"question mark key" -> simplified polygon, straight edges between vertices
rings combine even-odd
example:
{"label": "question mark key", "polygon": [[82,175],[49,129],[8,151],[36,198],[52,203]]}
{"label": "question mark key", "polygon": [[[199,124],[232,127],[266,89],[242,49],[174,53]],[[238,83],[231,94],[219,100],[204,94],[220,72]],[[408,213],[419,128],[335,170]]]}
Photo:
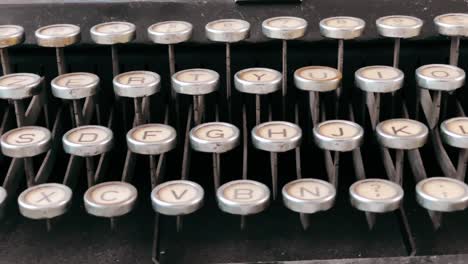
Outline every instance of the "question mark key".
{"label": "question mark key", "polygon": [[351,185],[349,190],[351,203],[356,209],[367,212],[380,213],[390,212],[399,208],[404,195],[404,192],[401,186],[388,180],[380,179],[363,179],[365,180],[360,180]]}

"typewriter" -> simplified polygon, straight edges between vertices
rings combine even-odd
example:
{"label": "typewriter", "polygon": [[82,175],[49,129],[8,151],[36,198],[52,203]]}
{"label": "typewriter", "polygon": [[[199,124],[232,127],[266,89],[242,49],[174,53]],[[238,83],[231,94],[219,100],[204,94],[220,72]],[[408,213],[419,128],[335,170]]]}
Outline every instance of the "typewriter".
{"label": "typewriter", "polygon": [[322,1],[181,0],[169,1],[19,1],[0,1],[0,54],[2,74],[0,78],[0,215],[0,263],[159,263],[163,264],[226,263],[366,264],[371,263],[445,263],[460,264],[468,262],[468,187],[465,182],[468,153],[468,124],[465,80],[468,54],[463,38],[468,36],[467,1]]}

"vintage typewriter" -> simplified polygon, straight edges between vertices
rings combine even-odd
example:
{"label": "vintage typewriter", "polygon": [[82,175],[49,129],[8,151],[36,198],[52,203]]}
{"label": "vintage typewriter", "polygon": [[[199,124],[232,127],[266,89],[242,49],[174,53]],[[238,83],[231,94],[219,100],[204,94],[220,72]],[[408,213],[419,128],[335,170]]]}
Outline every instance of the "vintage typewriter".
{"label": "vintage typewriter", "polygon": [[468,36],[468,4],[464,1],[344,1],[334,0],[272,1],[229,0],[117,1],[19,1],[0,1],[0,53],[2,73],[0,80],[1,187],[0,263],[192,263],[327,263],[331,264],[400,263],[468,263],[468,187],[465,182],[468,153],[468,124],[465,79],[468,55],[462,38]]}

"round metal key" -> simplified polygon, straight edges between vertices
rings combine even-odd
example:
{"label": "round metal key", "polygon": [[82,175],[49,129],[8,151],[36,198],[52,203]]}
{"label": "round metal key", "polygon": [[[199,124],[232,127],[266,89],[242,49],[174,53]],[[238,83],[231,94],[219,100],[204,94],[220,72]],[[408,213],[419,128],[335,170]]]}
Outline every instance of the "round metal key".
{"label": "round metal key", "polygon": [[212,122],[201,124],[191,129],[189,137],[190,137],[190,143],[193,149],[197,151],[203,152],[216,153],[223,153],[231,150],[238,146],[240,141],[240,134],[239,129],[235,126],[231,124],[223,122]]}
{"label": "round metal key", "polygon": [[172,87],[177,93],[189,95],[201,95],[210,93],[215,91],[218,89],[219,79],[219,74],[213,70],[205,69],[189,69],[187,70],[179,71],[174,74],[171,79]]}
{"label": "round metal key", "polygon": [[434,22],[439,33],[439,34],[449,36],[464,36],[464,37],[468,36],[468,13],[451,13],[440,15],[434,18]]}
{"label": "round metal key", "polygon": [[391,212],[399,208],[404,196],[404,192],[400,185],[384,179],[363,179],[365,180],[360,180],[351,185],[349,189],[351,204],[359,210],[368,212],[379,213]]}
{"label": "round metal key", "polygon": [[468,186],[463,182],[452,178],[444,177],[432,177],[421,181],[416,186],[416,197],[419,204],[423,207],[429,210],[436,211],[447,212],[460,211],[466,209],[468,202]]}
{"label": "round metal key", "polygon": [[172,127],[164,124],[144,124],[136,127],[132,129],[127,133],[126,137],[128,149],[133,152],[138,154],[149,155],[158,155],[169,151],[175,148],[177,143],[177,134],[176,130]]}
{"label": "round metal key", "polygon": [[72,190],[66,185],[55,183],[45,183],[28,188],[21,193],[18,198],[18,202],[20,213],[24,216],[31,219],[50,219],[64,214],[71,207]]}
{"label": "round metal key", "polygon": [[400,89],[402,87],[404,79],[404,73],[400,70],[396,68],[388,66],[369,66],[358,69],[355,73],[355,83],[357,87],[366,92],[385,93],[393,92]]}
{"label": "round metal key", "polygon": [[380,122],[376,127],[377,139],[379,143],[388,148],[399,149],[414,149],[422,147],[426,142],[428,137],[429,131],[427,127],[422,123],[418,121],[409,119],[400,118],[398,119],[391,119]]}
{"label": "round metal key", "polygon": [[53,47],[57,48],[64,47],[74,44],[80,41],[80,27],[75,25],[69,24],[57,24],[53,25],[50,25],[42,27],[36,30],[35,33],[36,40],[38,45],[44,47]]}
{"label": "round metal key", "polygon": [[87,157],[98,155],[108,151],[112,148],[113,144],[113,134],[111,130],[107,128],[102,126],[92,125],[82,126],[74,128],[70,130],[64,134],[62,140],[64,149],[66,153],[78,156]]}
{"label": "round metal key", "polygon": [[155,43],[160,44],[175,44],[187,41],[191,38],[192,34],[193,28],[192,24],[184,21],[166,21],[162,22],[156,23],[150,26],[147,30],[149,38]]}
{"label": "round metal key", "polygon": [[300,145],[302,136],[302,131],[300,127],[295,124],[289,122],[281,121],[272,121],[270,122],[263,123],[254,127],[251,132],[252,140],[254,146],[259,149],[271,152],[285,152],[294,149]]}
{"label": "round metal key", "polygon": [[239,91],[244,93],[255,94],[267,94],[272,93],[280,89],[282,80],[282,74],[276,70],[265,68],[250,68],[239,71],[235,74],[234,79],[235,88]]}
{"label": "round metal key", "polygon": [[424,24],[422,20],[416,17],[411,16],[397,15],[393,15],[389,16],[381,17],[376,20],[377,31],[380,35],[385,37],[396,38],[401,38],[405,39],[415,37],[419,35]]}
{"label": "round metal key", "polygon": [[223,184],[217,191],[216,195],[219,208],[223,211],[231,214],[242,215],[248,215],[260,213],[268,207],[270,202],[270,191],[267,186],[260,182],[249,180],[236,180]]}
{"label": "round metal key", "polygon": [[163,183],[156,186],[151,193],[151,198],[153,209],[157,212],[166,215],[185,215],[193,213],[203,206],[204,192],[203,188],[198,184],[194,182],[185,180],[175,180]]}
{"label": "round metal key", "polygon": [[130,212],[135,206],[138,194],[137,189],[132,185],[128,183],[119,181],[112,181],[98,184],[93,186],[86,191],[84,195],[84,204],[87,212],[92,215],[100,217],[116,217],[124,215]]}
{"label": "round metal key", "polygon": [[0,98],[7,99],[18,100],[31,97],[39,93],[41,89],[40,85],[42,80],[41,77],[35,74],[27,73],[15,73],[6,75],[0,77]]}
{"label": "round metal key", "polygon": [[246,21],[238,19],[221,19],[215,21],[209,22],[205,27],[205,32],[208,39],[212,41],[220,42],[224,42],[231,43],[241,41],[249,37],[250,24]]}
{"label": "round metal key", "polygon": [[21,44],[24,40],[25,36],[23,27],[16,25],[0,25],[0,48],[5,48],[19,44]]}
{"label": "round metal key", "polygon": [[32,157],[46,152],[50,149],[52,140],[51,136],[51,132],[47,129],[43,127],[35,126],[25,126],[19,128],[13,129],[3,134],[0,140],[2,153],[7,156],[11,157],[18,158]]}
{"label": "round metal key", "polygon": [[127,22],[120,21],[116,22],[109,22],[103,23],[93,26],[90,30],[91,37],[94,42],[98,44],[108,45],[112,45],[120,43],[127,43],[135,39],[136,33],[136,28],[134,24]]}
{"label": "round metal key", "polygon": [[128,72],[122,73],[114,77],[113,82],[114,92],[118,95],[124,97],[128,97],[135,98],[149,96],[154,94],[160,91],[160,76],[156,73],[148,71],[132,71]]}
{"label": "round metal key", "polygon": [[321,34],[327,38],[340,39],[346,40],[347,39],[353,39],[359,37],[362,33],[365,27],[365,21],[359,18],[344,16],[334,17],[326,18],[320,21],[319,25]]}
{"label": "round metal key", "polygon": [[308,25],[307,21],[303,19],[298,17],[284,16],[276,17],[267,19],[262,22],[262,30],[263,34],[269,38],[276,39],[280,39],[287,40],[300,38],[304,36]]}
{"label": "round metal key", "polygon": [[96,75],[91,73],[81,72],[76,72],[60,75],[53,79],[51,83],[52,93],[55,97],[63,99],[72,100],[80,99],[88,97],[95,95],[99,86],[100,78]]}
{"label": "round metal key", "polygon": [[444,121],[440,127],[442,138],[444,142],[454,147],[461,148],[463,149],[468,148],[468,117],[456,117]]}
{"label": "round metal key", "polygon": [[334,203],[336,195],[336,191],[334,186],[327,182],[322,180],[309,178],[302,179],[299,179],[288,183],[282,188],[283,201],[286,207],[295,212],[311,214],[320,211],[326,211],[332,207]]}
{"label": "round metal key", "polygon": [[342,78],[342,74],[336,69],[330,67],[322,66],[308,66],[296,70],[294,73],[294,82],[297,88],[307,91],[314,92],[325,92],[334,90],[338,87],[340,83]]}
{"label": "round metal key", "polygon": [[416,80],[418,85],[423,88],[432,90],[445,91],[450,91],[455,90],[463,86],[465,82],[465,73],[462,69],[455,66],[442,64],[431,64],[419,67],[416,71]]}
{"label": "round metal key", "polygon": [[363,140],[364,132],[363,128],[358,124],[350,121],[344,120],[330,120],[318,124],[317,126],[313,128],[313,133],[315,142],[319,148],[327,150],[344,152],[353,150],[361,145]]}

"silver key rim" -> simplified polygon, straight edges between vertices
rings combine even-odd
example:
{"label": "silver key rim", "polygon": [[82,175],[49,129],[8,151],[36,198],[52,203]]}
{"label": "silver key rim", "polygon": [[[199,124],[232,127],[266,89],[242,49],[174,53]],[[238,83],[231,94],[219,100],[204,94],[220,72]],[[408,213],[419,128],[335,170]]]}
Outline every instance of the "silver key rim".
{"label": "silver key rim", "polygon": [[[87,157],[99,155],[112,149],[113,145],[113,132],[109,128],[101,126],[93,125],[88,125],[86,126],[82,126],[74,128],[65,133],[62,138],[63,147],[65,152],[69,154],[83,157]],[[105,138],[99,142],[91,144],[79,144],[74,142],[69,139],[69,136],[73,133],[82,129],[90,129],[88,128],[100,130],[107,134]]]}
{"label": "silver key rim", "polygon": [[[173,75],[171,79],[172,89],[178,93],[182,94],[191,95],[202,95],[212,93],[218,89],[219,81],[219,74],[213,70],[197,68],[189,69],[177,72]],[[213,76],[211,80],[203,82],[187,82],[179,80],[177,76],[191,71],[200,71],[205,72]]]}
{"label": "silver key rim", "polygon": [[[318,124],[318,125],[313,128],[313,132],[314,140],[316,144],[319,148],[327,150],[345,152],[353,150],[361,145],[363,140],[364,135],[364,131],[362,127],[358,124],[351,121],[343,120],[329,120]],[[320,133],[320,127],[331,124],[332,123],[342,123],[346,125],[354,127],[358,132],[351,137],[347,137],[342,139],[338,138],[329,137]]]}
{"label": "silver key rim", "polygon": [[[111,22],[108,22],[95,25],[90,30],[91,37],[94,42],[98,44],[107,45],[112,45],[122,43],[126,43],[130,42],[135,39],[136,35],[136,28],[134,24],[128,22],[120,21],[115,21]],[[125,25],[129,28],[120,32],[110,32],[108,33],[99,31],[99,27],[113,25],[115,24],[120,24]]]}
{"label": "silver key rim", "polygon": [[[156,186],[151,193],[151,197],[152,205],[154,211],[166,215],[185,215],[193,213],[202,207],[204,203],[204,191],[202,187],[198,184],[194,182],[185,180],[176,180],[163,183]],[[171,185],[176,185],[174,184],[187,185],[195,189],[198,194],[195,198],[187,202],[179,203],[174,203],[165,201],[161,199],[159,193],[162,189],[166,188]]]}
{"label": "silver key rim", "polygon": [[[294,82],[296,87],[301,90],[315,92],[326,92],[331,91],[337,89],[341,82],[342,76],[341,72],[334,68],[323,66],[308,66],[297,69],[294,73]],[[306,71],[312,69],[323,69],[335,72],[336,76],[331,78],[319,79],[308,79],[301,76],[301,72]]]}
{"label": "silver key rim", "polygon": [[[443,64],[430,64],[419,67],[416,71],[416,80],[419,87],[431,90],[444,91],[450,91],[455,90],[463,86],[465,82],[465,72],[460,68],[455,66]],[[449,69],[457,72],[459,76],[449,79],[439,78],[427,76],[423,74],[424,70],[431,67],[437,67]]]}
{"label": "silver key rim", "polygon": [[21,78],[21,76],[25,76],[30,79],[32,79],[32,81],[24,85],[19,84],[17,85],[8,86],[0,84],[0,98],[5,99],[9,99],[18,100],[31,97],[40,93],[41,89],[40,85],[42,81],[41,77],[35,74],[27,73],[16,73],[12,74],[4,75],[0,77],[0,83],[9,78]]}
{"label": "silver key rim", "polygon": [[[189,134],[190,144],[193,149],[200,152],[217,153],[224,153],[229,151],[233,149],[239,145],[240,141],[240,133],[239,129],[235,126],[231,124],[223,122],[210,122],[201,124],[191,129]],[[222,126],[231,129],[233,134],[228,138],[208,140],[200,138],[196,134],[198,130],[205,128],[210,126]]]}
{"label": "silver key rim", "polygon": [[[38,45],[44,47],[56,47],[54,48],[65,47],[74,44],[80,41],[81,35],[80,37],[81,32],[80,27],[76,25],[70,24],[53,24],[55,25],[50,25],[42,27],[36,30],[35,33],[36,40]],[[54,27],[67,27],[73,30],[67,34],[56,35],[52,35],[44,34],[43,31]]]}
{"label": "silver key rim", "polygon": [[[275,70],[267,68],[248,68],[237,72],[234,76],[234,80],[235,88],[239,91],[244,93],[255,94],[268,94],[277,91],[281,88],[282,78],[282,74]],[[275,76],[273,80],[265,81],[249,81],[242,78],[242,75],[252,71],[262,71],[267,72]]]}
{"label": "silver key rim", "polygon": [[[10,130],[2,135],[0,141],[2,153],[7,156],[16,158],[33,157],[46,152],[51,148],[52,140],[51,132],[47,128],[36,126],[25,126],[23,127],[17,128]],[[23,130],[36,130],[40,131],[44,136],[44,138],[37,142],[33,142],[19,145],[8,143],[7,138],[13,134]]]}
{"label": "silver key rim", "polygon": [[[71,73],[65,74],[58,76],[52,80],[51,85],[52,94],[58,98],[70,100],[80,99],[92,96],[96,94],[99,86],[100,81],[98,76],[94,74],[90,73],[82,72]],[[60,84],[60,80],[64,78],[74,77],[72,76],[85,76],[92,81],[84,85],[64,85]]]}
{"label": "silver key rim", "polygon": [[[85,209],[89,214],[100,217],[116,217],[124,215],[130,212],[134,207],[136,203],[138,196],[138,192],[136,188],[132,185],[128,183],[124,182],[116,181],[112,181],[108,182],[104,182],[93,186],[88,189],[85,193],[83,198],[84,200]],[[131,195],[124,201],[120,202],[117,204],[104,204],[95,202],[92,197],[93,193],[100,188],[105,187],[109,185],[118,185],[121,187],[127,188]]]}
{"label": "silver key rim", "polygon": [[[395,210],[399,208],[404,196],[404,192],[401,186],[395,183],[388,180],[374,178],[368,179],[360,180],[352,184],[349,189],[350,197],[350,201],[353,207],[361,211],[371,212],[376,213],[381,213],[390,212]],[[395,189],[395,195],[386,199],[370,199],[366,197],[360,195],[356,190],[357,186],[364,183],[368,183],[369,182],[376,182],[382,184],[388,185]]]}
{"label": "silver key rim", "polygon": [[[250,215],[259,213],[265,210],[269,206],[270,200],[270,191],[267,186],[262,183],[256,181],[250,180],[236,180],[224,184],[218,188],[216,195],[219,208],[224,212],[237,215]],[[250,184],[254,185],[261,189],[264,193],[264,197],[248,203],[242,203],[236,202],[226,198],[224,195],[225,190],[231,186],[231,185],[242,183]]]}
{"label": "silver key rim", "polygon": [[434,23],[439,34],[447,36],[468,36],[468,24],[457,24],[453,24],[442,21],[445,18],[449,16],[462,16],[466,19],[468,19],[468,14],[464,13],[449,13],[447,14],[443,14],[435,17],[434,19]]}
{"label": "silver key rim", "polygon": [[[377,31],[381,36],[393,38],[403,38],[405,39],[415,37],[419,35],[423,26],[424,22],[420,19],[416,17],[411,16],[399,15],[393,15],[381,17],[376,20]],[[411,25],[401,25],[399,26],[386,24],[385,21],[389,19],[400,19],[398,18],[410,20],[413,20],[415,23]]]}
{"label": "silver key rim", "polygon": [[0,32],[3,30],[13,29],[15,31],[7,34],[0,34],[0,48],[5,48],[23,43],[25,38],[24,29],[23,27],[16,25],[0,25]]}
{"label": "silver key rim", "polygon": [[453,123],[461,121],[465,121],[468,125],[468,117],[455,117],[457,118],[452,118],[445,121],[441,123],[440,128],[442,138],[444,142],[451,146],[464,149],[468,147],[468,134],[455,133],[449,129],[449,126]]}
{"label": "silver key rim", "polygon": [[[127,145],[130,151],[138,154],[149,155],[158,155],[169,151],[175,148],[177,144],[177,134],[176,130],[172,127],[168,125],[162,124],[155,124],[147,124],[138,126],[130,130],[126,135]],[[162,129],[170,130],[170,136],[162,140],[154,141],[141,141],[132,136],[139,130],[151,127]]]}
{"label": "silver key rim", "polygon": [[[362,35],[365,27],[365,21],[359,18],[346,16],[340,16],[336,17],[332,17],[326,18],[320,21],[319,25],[321,34],[327,38],[348,40],[356,38]],[[343,19],[352,20],[359,24],[351,28],[343,28],[335,27],[327,25],[328,21],[336,19]]]}
{"label": "silver key rim", "polygon": [[[380,144],[388,148],[397,149],[402,149],[406,150],[415,149],[419,148],[425,145],[428,137],[429,131],[426,125],[418,121],[410,119],[400,118],[391,119],[380,122],[376,127],[377,139]],[[383,128],[384,125],[389,122],[399,122],[397,121],[412,123],[422,128],[420,132],[407,136],[399,136],[385,132]]]}
{"label": "silver key rim", "polygon": [[[400,70],[396,68],[388,66],[377,65],[375,66],[369,66],[358,69],[355,73],[355,85],[362,90],[368,92],[383,93],[387,93],[396,91],[400,89],[403,85],[404,77],[404,73]],[[377,79],[364,76],[363,72],[374,69],[380,69],[378,68],[389,71],[393,71],[397,74],[394,77],[385,79]]]}
{"label": "silver key rim", "polygon": [[4,213],[4,209],[6,205],[7,197],[8,195],[6,190],[2,187],[0,187],[0,217],[2,217]]}
{"label": "silver key rim", "polygon": [[[278,17],[274,17],[266,19],[262,23],[262,31],[265,36],[269,38],[276,39],[290,40],[300,38],[304,36],[307,28],[308,24],[306,20],[298,17],[286,16],[282,16]],[[276,27],[269,25],[270,22],[279,19],[289,19],[298,21],[301,23],[297,27],[291,28],[282,28]]]}
{"label": "silver key rim", "polygon": [[[333,207],[335,201],[336,193],[335,187],[328,182],[322,180],[309,178],[303,178],[287,183],[282,189],[283,201],[286,207],[295,212],[301,213],[305,213],[309,214],[314,213],[321,211],[325,211]],[[293,185],[300,183],[308,183],[308,182],[322,185],[328,187],[329,192],[326,196],[315,199],[301,199],[290,194],[288,191]]]}
{"label": "silver key rim", "polygon": [[[183,21],[162,21],[164,22],[159,22],[152,25],[148,27],[147,31],[149,39],[155,43],[160,44],[176,44],[188,41],[192,35],[193,27],[191,23]],[[186,29],[178,31],[168,32],[161,32],[154,29],[159,26],[171,23],[177,23],[185,25]]]}
{"label": "silver key rim", "polygon": [[[250,23],[244,20],[238,19],[220,19],[207,23],[205,27],[205,32],[208,39],[212,41],[232,43],[241,41],[249,37]],[[243,26],[239,29],[227,30],[220,30],[212,27],[214,24],[221,23],[227,23],[225,22],[237,23]]]}
{"label": "silver key rim", "polygon": [[[54,183],[46,183],[31,187],[23,191],[19,196],[17,201],[19,206],[20,213],[24,216],[31,219],[50,219],[62,215],[67,212],[71,205],[72,191],[68,186],[62,184]],[[36,190],[46,188],[48,187],[59,188],[63,193],[63,197],[61,201],[52,204],[42,205],[32,204],[28,202],[26,198],[29,193]]]}
{"label": "silver key rim", "polygon": [[[129,72],[125,72],[118,75],[113,78],[113,82],[114,92],[118,95],[124,97],[136,98],[141,97],[150,96],[159,92],[160,90],[160,77],[158,73],[147,71],[133,71]],[[150,76],[154,79],[151,83],[138,85],[126,84],[119,82],[120,78],[126,75],[131,75],[133,74],[146,75]]]}
{"label": "silver key rim", "polygon": [[[273,152],[285,152],[294,149],[300,145],[302,138],[302,129],[295,124],[289,122],[283,121],[269,121],[271,122],[266,122],[258,125],[253,128],[251,132],[252,142],[255,148],[266,151]],[[270,126],[273,125],[279,125],[289,127],[297,131],[296,135],[292,137],[284,139],[267,139],[258,135],[257,131],[261,129],[266,126]]]}
{"label": "silver key rim", "polygon": [[[422,207],[432,211],[447,212],[460,211],[466,209],[468,202],[468,186],[463,182],[452,178],[444,177],[433,177],[422,180],[416,186],[416,200]],[[464,193],[462,197],[453,198],[449,199],[445,199],[437,198],[427,194],[424,190],[424,185],[429,183],[435,180],[441,180],[450,182],[459,186],[464,189]]]}

